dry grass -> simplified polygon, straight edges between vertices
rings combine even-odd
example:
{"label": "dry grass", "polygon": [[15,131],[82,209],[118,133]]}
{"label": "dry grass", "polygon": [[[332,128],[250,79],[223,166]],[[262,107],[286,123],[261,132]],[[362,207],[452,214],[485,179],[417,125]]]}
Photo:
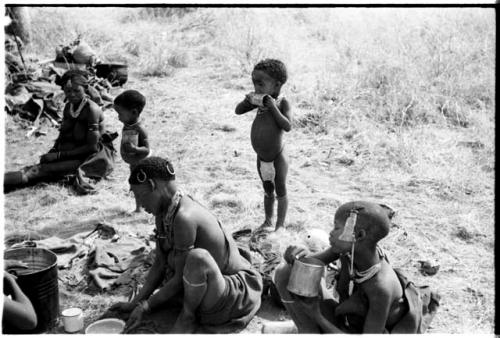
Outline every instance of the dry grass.
{"label": "dry grass", "polygon": [[[262,190],[255,168],[255,155],[250,145],[249,134],[253,114],[234,116],[234,106],[252,87],[249,72],[256,61],[264,57],[280,57],[289,66],[290,79],[283,90],[294,106],[294,130],[286,136],[287,150],[290,156],[288,236],[280,245],[299,240],[302,232],[311,228],[330,229],[336,208],[342,203],[356,199],[380,201],[393,207],[397,212],[396,226],[382,243],[395,266],[402,267],[417,284],[429,284],[442,293],[442,306],[431,328],[431,333],[492,333],[494,306],[494,211],[495,95],[494,91],[495,33],[494,11],[486,9],[249,9],[200,9],[181,15],[134,9],[57,9],[53,13],[59,20],[48,19],[48,10],[40,8],[34,24],[38,33],[31,51],[40,56],[51,56],[55,45],[72,39],[77,32],[84,32],[87,39],[103,57],[126,59],[132,73],[126,87],[141,90],[148,98],[144,119],[155,155],[170,157],[174,161],[182,187],[211,209],[229,229],[258,226],[263,221]],[[99,195],[78,198],[57,185],[20,190],[5,197],[5,228],[7,233],[18,229],[56,231],[66,225],[84,225],[97,219],[116,224],[121,231],[151,231],[150,217],[144,214],[128,216],[135,205],[124,182],[129,168],[119,160],[112,180],[98,183]],[[47,136],[25,142],[23,129],[6,117],[6,166],[8,170],[32,163],[50,146],[57,133],[52,129]],[[442,267],[437,275],[426,278],[417,272],[418,259],[437,260]],[[95,295],[92,301],[97,312],[110,302],[106,295]],[[112,112],[107,111],[106,120],[112,130],[120,130],[121,126]],[[247,331],[256,333],[265,319],[258,317]],[[73,301],[88,304],[88,295]]]}

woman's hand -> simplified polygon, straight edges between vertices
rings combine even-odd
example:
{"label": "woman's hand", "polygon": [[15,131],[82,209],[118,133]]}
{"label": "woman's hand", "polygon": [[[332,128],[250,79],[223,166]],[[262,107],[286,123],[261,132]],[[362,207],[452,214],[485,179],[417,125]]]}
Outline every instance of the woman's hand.
{"label": "woman's hand", "polygon": [[48,163],[53,162],[59,159],[59,153],[50,152],[46,154],[45,154],[40,157],[40,163]]}
{"label": "woman's hand", "polygon": [[303,246],[295,245],[291,245],[285,250],[284,257],[285,261],[289,264],[293,264],[294,260],[307,256],[310,254],[309,250]]}
{"label": "woman's hand", "polygon": [[135,307],[130,316],[123,331],[123,333],[128,333],[140,325],[141,322],[144,314],[144,308],[140,304]]}
{"label": "woman's hand", "polygon": [[120,302],[111,306],[110,309],[111,311],[115,311],[120,312],[129,313],[134,310],[134,309],[137,305],[136,303],[128,302]]}

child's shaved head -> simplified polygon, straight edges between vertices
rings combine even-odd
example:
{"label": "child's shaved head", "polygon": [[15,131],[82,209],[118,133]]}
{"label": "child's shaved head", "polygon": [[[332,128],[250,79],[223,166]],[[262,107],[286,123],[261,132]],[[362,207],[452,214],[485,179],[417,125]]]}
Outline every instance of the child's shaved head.
{"label": "child's shaved head", "polygon": [[287,80],[287,71],[286,67],[282,61],[275,59],[265,59],[255,64],[254,71],[259,70],[264,72],[274,79],[278,81],[283,85]]}
{"label": "child's shaved head", "polygon": [[344,225],[352,210],[353,211],[357,211],[357,219],[355,227],[356,230],[362,229],[366,231],[370,239],[375,243],[388,235],[391,224],[391,219],[395,212],[390,208],[384,205],[362,201],[354,201],[343,204],[339,207],[335,214],[335,221]]}

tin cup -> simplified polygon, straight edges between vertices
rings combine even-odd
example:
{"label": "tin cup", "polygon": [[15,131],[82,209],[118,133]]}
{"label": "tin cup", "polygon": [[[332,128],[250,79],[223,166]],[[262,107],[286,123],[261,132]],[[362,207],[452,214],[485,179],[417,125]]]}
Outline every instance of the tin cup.
{"label": "tin cup", "polygon": [[263,101],[266,94],[264,94],[250,93],[250,101],[253,105],[261,107],[264,106]]}
{"label": "tin cup", "polygon": [[64,329],[67,333],[74,333],[79,331],[82,330],[84,325],[83,320],[83,314],[81,309],[79,308],[70,308],[62,311],[62,317],[63,321]]}
{"label": "tin cup", "polygon": [[320,289],[320,284],[325,272],[325,265],[321,260],[314,258],[306,258],[294,261],[287,286],[287,290],[297,295],[305,297],[315,297],[319,295]]}

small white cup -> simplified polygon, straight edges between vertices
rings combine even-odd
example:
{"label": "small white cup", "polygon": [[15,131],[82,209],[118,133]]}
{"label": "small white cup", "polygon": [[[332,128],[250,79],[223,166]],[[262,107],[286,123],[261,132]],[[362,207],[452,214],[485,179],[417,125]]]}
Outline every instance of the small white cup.
{"label": "small white cup", "polygon": [[62,311],[62,317],[64,326],[64,330],[68,333],[72,333],[77,332],[83,329],[84,324],[83,321],[83,314],[81,309],[79,308],[70,308]]}

